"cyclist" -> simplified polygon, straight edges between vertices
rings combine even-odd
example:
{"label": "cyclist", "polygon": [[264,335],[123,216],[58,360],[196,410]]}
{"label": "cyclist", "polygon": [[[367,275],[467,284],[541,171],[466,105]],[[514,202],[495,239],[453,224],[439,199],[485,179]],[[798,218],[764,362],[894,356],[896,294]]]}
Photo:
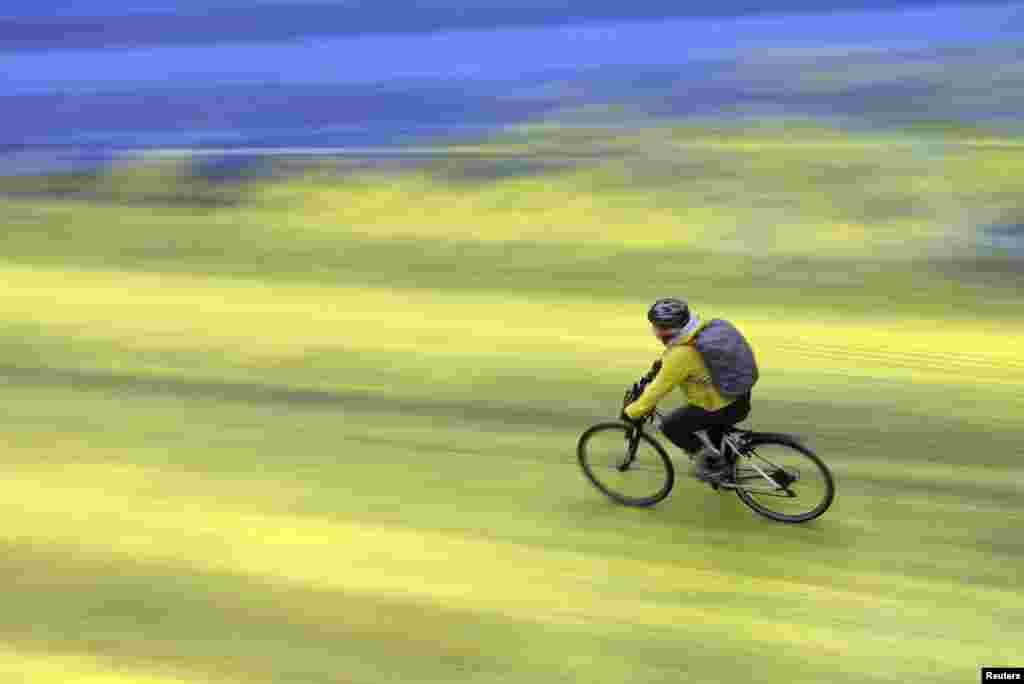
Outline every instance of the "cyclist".
{"label": "cyclist", "polygon": [[726,463],[704,445],[694,432],[706,429],[713,444],[720,449],[723,428],[744,421],[750,414],[750,391],[739,397],[724,397],[712,382],[707,366],[693,342],[705,324],[696,314],[692,314],[686,301],[675,298],[664,298],[656,301],[649,309],[648,316],[654,334],[666,348],[662,356],[660,369],[638,399],[624,408],[620,418],[632,423],[642,422],[655,408],[658,402],[676,387],[681,387],[686,394],[687,405],[670,412],[664,419],[661,429],[667,439],[693,457],[696,465],[690,473],[702,480],[717,480],[727,475],[730,464]]}

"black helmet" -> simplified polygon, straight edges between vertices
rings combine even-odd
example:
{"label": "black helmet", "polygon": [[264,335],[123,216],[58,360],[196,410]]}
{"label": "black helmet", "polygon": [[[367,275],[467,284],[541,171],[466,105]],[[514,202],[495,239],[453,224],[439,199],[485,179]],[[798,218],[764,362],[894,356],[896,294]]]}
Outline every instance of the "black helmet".
{"label": "black helmet", "polygon": [[648,312],[648,320],[655,325],[666,328],[682,328],[690,322],[690,312],[686,301],[675,298],[664,298],[656,301],[650,308]]}

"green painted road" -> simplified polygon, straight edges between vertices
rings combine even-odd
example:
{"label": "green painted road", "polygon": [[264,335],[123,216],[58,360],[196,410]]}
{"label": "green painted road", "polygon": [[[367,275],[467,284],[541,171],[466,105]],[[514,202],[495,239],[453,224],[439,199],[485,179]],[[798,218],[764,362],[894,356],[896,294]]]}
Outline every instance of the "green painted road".
{"label": "green painted road", "polygon": [[[750,255],[717,241],[712,227],[679,241],[639,215],[646,239],[610,218],[618,210],[600,187],[564,206],[579,178],[551,177],[526,195],[516,179],[464,190],[464,204],[454,208],[423,180],[370,178],[332,189],[325,180],[266,186],[239,206],[205,210],[83,202],[5,201],[0,276],[0,447],[4,471],[0,481],[0,674],[10,682],[112,684],[568,682],[970,682],[986,667],[1023,664],[1024,488],[1024,353],[1019,271],[983,272],[933,257],[945,234],[933,221],[903,253],[885,248],[892,235],[881,218],[844,219],[839,231],[860,246],[830,252],[831,230]],[[749,335],[763,368],[747,428],[800,433],[834,471],[839,494],[826,516],[803,526],[782,525],[756,516],[735,497],[682,478],[668,500],[647,511],[618,507],[586,483],[575,463],[575,442],[585,427],[616,416],[623,391],[659,353],[643,317],[650,299],[666,294],[689,295],[697,312],[731,318]],[[553,213],[520,239],[498,197]],[[964,207],[1016,189],[1021,179],[995,171],[988,187],[962,199]],[[451,210],[476,227],[442,232]],[[411,229],[400,235],[386,216],[405,216]],[[749,166],[749,173],[768,184],[772,169]],[[653,207],[679,222],[686,208]],[[735,201],[727,198],[710,213],[721,216]],[[333,219],[335,206],[362,209]],[[813,211],[794,225],[814,225]]]}

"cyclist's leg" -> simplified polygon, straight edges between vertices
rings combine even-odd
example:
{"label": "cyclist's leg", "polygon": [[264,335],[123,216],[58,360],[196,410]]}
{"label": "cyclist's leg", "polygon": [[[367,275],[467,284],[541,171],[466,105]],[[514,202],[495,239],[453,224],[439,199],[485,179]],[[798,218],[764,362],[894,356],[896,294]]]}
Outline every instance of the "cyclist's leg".
{"label": "cyclist's leg", "polygon": [[699,430],[708,430],[709,437],[716,447],[720,447],[722,435],[725,427],[733,425],[746,419],[750,412],[750,394],[748,393],[728,406],[715,412],[710,412],[694,405],[688,405],[670,412],[665,418],[662,424],[662,432],[673,444],[691,454],[700,450],[702,443],[694,433]]}
{"label": "cyclist's leg", "polygon": [[726,407],[713,413],[708,414],[708,435],[712,442],[717,448],[721,448],[721,442],[725,429],[745,420],[749,415],[751,410],[750,401],[750,393],[748,392]]}
{"label": "cyclist's leg", "polygon": [[691,454],[697,453],[702,446],[702,442],[693,432],[706,428],[708,417],[712,414],[695,405],[688,405],[676,409],[669,413],[664,419],[661,426],[662,432],[668,440],[676,446]]}

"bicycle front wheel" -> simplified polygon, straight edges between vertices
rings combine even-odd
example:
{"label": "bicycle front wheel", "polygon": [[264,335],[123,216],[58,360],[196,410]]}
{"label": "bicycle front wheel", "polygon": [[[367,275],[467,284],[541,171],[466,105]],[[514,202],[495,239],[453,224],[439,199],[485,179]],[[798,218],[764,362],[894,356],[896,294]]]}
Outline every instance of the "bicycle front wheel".
{"label": "bicycle front wheel", "polygon": [[622,423],[603,423],[591,427],[580,436],[577,449],[578,461],[585,475],[596,488],[613,500],[624,505],[636,507],[650,507],[667,497],[673,486],[675,473],[671,460],[661,445],[647,434]]}
{"label": "bicycle front wheel", "polygon": [[805,522],[820,517],[830,506],[835,496],[835,485],[829,469],[811,450],[794,439],[783,435],[765,435],[751,440],[745,453],[738,458],[734,466],[733,481],[736,492],[742,502],[759,514],[774,520],[791,523]]}

